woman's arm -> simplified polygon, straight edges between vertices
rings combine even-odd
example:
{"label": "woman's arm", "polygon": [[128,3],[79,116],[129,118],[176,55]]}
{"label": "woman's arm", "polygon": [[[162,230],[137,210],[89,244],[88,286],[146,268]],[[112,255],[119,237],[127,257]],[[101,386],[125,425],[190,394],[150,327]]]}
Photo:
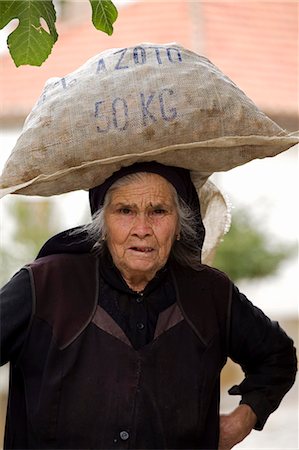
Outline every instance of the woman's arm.
{"label": "woman's arm", "polygon": [[0,328],[1,336],[0,359],[0,366],[10,361],[15,361],[19,354],[25,340],[32,313],[32,300],[30,280],[28,271],[26,269],[22,269],[14,275],[11,279],[0,291]]}
{"label": "woman's arm", "polygon": [[293,384],[295,379],[297,368],[296,352],[292,341],[280,327],[277,322],[273,322],[259,309],[251,304],[252,303],[234,287],[231,314],[229,354],[230,358],[241,366],[245,374],[244,380],[238,385],[232,387],[228,392],[232,395],[241,395],[240,406],[230,414],[223,416],[220,423],[220,449],[229,449],[242,440],[249,434],[252,428],[261,430],[270,414],[278,407],[283,397]]}

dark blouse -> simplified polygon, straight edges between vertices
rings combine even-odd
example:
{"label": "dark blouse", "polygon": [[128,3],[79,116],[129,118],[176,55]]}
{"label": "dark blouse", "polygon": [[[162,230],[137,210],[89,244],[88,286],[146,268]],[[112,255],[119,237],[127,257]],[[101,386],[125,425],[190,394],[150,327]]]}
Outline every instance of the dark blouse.
{"label": "dark blouse", "polygon": [[[109,257],[105,257],[100,263],[100,293],[98,301],[100,305],[115,321],[123,330],[135,349],[139,349],[150,342],[153,338],[159,313],[168,307],[176,301],[174,288],[172,284],[168,268],[164,268],[157,273],[142,292],[136,292],[130,289]],[[2,314],[6,319],[1,328],[3,337],[9,336],[9,340],[5,340],[5,347],[2,352],[1,359],[4,363],[5,357],[5,348],[10,348],[10,355],[17,357],[25,338],[32,311],[32,302],[30,278],[27,270],[23,269],[13,276],[13,281],[4,286],[1,291],[1,306]]]}
{"label": "dark blouse", "polygon": [[169,271],[167,267],[159,271],[142,292],[136,292],[129,288],[119,272],[109,258],[105,258],[104,264],[100,264],[100,287],[99,304],[115,321],[123,330],[135,349],[139,349],[153,340],[157,321],[160,312],[161,312],[176,301],[174,288],[171,281]]}
{"label": "dark blouse", "polygon": [[[230,320],[230,346],[228,356],[240,364],[246,376],[240,385],[230,388],[230,394],[242,396],[241,403],[249,404],[258,416],[257,430],[262,428],[268,416],[278,405],[283,395],[293,383],[296,370],[296,357],[292,341],[279,326],[277,322],[273,322],[257,308],[234,286]],[[175,292],[170,273],[167,267],[158,272],[154,279],[149,282],[143,292],[139,293],[131,290],[111,261],[102,261],[100,272],[100,288],[99,303],[123,330],[135,349],[139,349],[153,340],[158,314],[176,301]],[[27,270],[22,269],[0,290],[1,302],[0,326],[1,338],[0,365],[16,360],[25,340],[32,313],[32,298],[29,274]],[[259,362],[259,367],[252,367],[251,359]]]}

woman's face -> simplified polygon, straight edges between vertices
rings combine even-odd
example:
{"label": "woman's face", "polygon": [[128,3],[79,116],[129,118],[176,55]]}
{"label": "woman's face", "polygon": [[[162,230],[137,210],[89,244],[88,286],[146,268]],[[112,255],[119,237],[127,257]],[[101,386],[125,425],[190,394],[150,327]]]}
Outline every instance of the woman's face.
{"label": "woman's face", "polygon": [[112,190],[110,202],[105,211],[105,219],[107,244],[115,265],[120,271],[130,287],[135,290],[142,290],[145,286],[165,264],[168,258],[173,243],[179,230],[178,217],[171,186],[163,177],[155,174],[145,174],[141,181],[137,180],[126,185]]}

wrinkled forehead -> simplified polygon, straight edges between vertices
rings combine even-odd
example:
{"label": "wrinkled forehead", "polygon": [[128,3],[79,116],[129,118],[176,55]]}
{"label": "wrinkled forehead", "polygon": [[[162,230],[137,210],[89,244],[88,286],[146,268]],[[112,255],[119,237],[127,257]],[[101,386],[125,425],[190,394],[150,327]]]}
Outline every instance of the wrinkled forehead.
{"label": "wrinkled forehead", "polygon": [[163,204],[167,204],[171,205],[175,204],[176,197],[177,195],[174,187],[163,177],[157,174],[151,173],[134,173],[136,174],[131,174],[119,179],[111,186],[106,195],[105,200],[105,204],[117,203],[130,204],[150,204],[154,205]]}

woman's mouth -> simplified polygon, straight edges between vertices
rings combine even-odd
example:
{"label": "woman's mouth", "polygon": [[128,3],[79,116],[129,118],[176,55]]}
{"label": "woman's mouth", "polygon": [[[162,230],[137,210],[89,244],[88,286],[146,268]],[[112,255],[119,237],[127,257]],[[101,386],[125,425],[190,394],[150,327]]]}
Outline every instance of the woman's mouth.
{"label": "woman's mouth", "polygon": [[135,247],[130,247],[130,251],[131,250],[142,253],[151,253],[154,249],[152,247],[138,246],[133,246]]}

